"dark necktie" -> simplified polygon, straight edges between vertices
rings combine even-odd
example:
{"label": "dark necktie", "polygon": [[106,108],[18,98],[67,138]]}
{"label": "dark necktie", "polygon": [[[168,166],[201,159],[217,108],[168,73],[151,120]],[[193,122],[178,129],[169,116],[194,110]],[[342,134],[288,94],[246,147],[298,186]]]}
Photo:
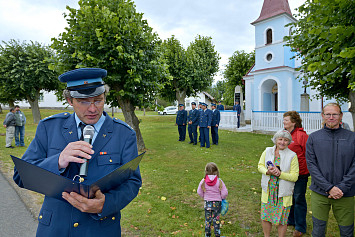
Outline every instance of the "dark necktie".
{"label": "dark necktie", "polygon": [[84,140],[83,131],[86,125],[87,124],[85,124],[81,122],[80,121],[79,126],[81,130],[81,135],[80,140],[83,141]]}

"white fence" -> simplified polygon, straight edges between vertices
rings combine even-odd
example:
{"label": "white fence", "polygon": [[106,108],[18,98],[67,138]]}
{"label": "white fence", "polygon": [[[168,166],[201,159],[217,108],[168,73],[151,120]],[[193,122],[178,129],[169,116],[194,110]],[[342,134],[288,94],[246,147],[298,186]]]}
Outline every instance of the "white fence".
{"label": "white fence", "polygon": [[230,129],[236,129],[237,127],[238,118],[237,120],[237,114],[235,111],[223,110],[225,111],[220,111],[220,122],[219,127],[223,129],[223,128]]}
{"label": "white fence", "polygon": [[[283,128],[283,115],[285,111],[252,111],[251,124],[251,131],[267,131],[274,132],[279,130]],[[322,121],[321,112],[298,112],[302,120],[302,125],[305,131],[309,134],[317,130],[321,129],[322,125]],[[226,110],[224,111],[220,111],[221,115],[220,126],[221,129],[237,129],[237,115],[235,111],[230,111]],[[343,122],[347,123],[354,132],[352,117],[350,112],[343,112]]]}
{"label": "white fence", "polygon": [[[269,111],[271,112],[263,111],[253,111],[251,121],[251,131],[257,130],[264,131],[277,131],[283,128],[283,115],[285,111]],[[302,125],[305,131],[309,134],[317,130],[321,129],[322,125],[322,121],[321,112],[298,112],[302,120]],[[349,124],[350,127],[353,131],[352,117],[350,112],[344,112],[343,121]]]}

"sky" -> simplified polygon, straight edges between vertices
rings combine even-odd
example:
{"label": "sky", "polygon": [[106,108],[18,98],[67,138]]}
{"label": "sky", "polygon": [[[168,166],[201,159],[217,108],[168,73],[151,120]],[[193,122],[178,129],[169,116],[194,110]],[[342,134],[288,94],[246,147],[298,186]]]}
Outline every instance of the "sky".
{"label": "sky", "polygon": [[[221,58],[220,63],[220,69],[223,70],[224,65],[228,64],[228,59],[237,50],[243,50],[248,53],[254,49],[254,27],[250,23],[257,19],[260,13],[264,0],[135,0],[136,8],[138,12],[144,13],[143,18],[147,19],[149,26],[159,35],[162,40],[166,39],[174,35],[182,44],[186,48],[194,40],[197,35],[208,36],[212,37],[212,41]],[[77,0],[0,0],[0,42],[12,39],[23,41],[36,41],[47,45],[51,44],[51,38],[59,36],[67,25],[63,13],[66,12],[66,5],[71,7],[78,8]],[[305,0],[288,0],[292,13],[296,13],[295,9],[305,2]],[[219,72],[215,79],[216,80],[222,79]]]}

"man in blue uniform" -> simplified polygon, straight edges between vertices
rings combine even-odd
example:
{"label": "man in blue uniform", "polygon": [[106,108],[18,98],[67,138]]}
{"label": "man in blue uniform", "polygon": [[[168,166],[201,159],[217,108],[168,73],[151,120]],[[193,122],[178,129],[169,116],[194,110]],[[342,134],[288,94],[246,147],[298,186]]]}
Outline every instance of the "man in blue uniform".
{"label": "man in blue uniform", "polygon": [[241,106],[239,105],[239,101],[235,101],[235,105],[233,107],[233,111],[236,111],[237,115],[237,121],[238,119],[237,126],[239,129],[240,125],[240,120]]}
{"label": "man in blue uniform", "polygon": [[189,144],[193,143],[193,145],[196,145],[197,143],[197,128],[199,121],[200,112],[196,109],[196,103],[194,102],[191,103],[192,108],[193,109],[189,111],[188,128],[190,141]]}
{"label": "man in blue uniform", "polygon": [[[202,110],[203,112],[202,106],[203,102],[199,102],[198,111],[199,111],[199,115],[201,115]],[[201,142],[201,133],[199,133],[199,137],[198,142]]]}
{"label": "man in blue uniform", "polygon": [[203,109],[200,113],[199,129],[200,131],[201,141],[200,146],[203,147],[209,148],[210,147],[209,134],[209,129],[211,126],[212,114],[211,110],[207,109],[207,105],[208,106],[206,103],[202,103],[202,109]]}
{"label": "man in blue uniform", "polygon": [[218,101],[217,109],[220,111],[223,111],[224,109],[224,107],[221,103],[221,101]]}
{"label": "man in blue uniform", "polygon": [[[89,183],[104,176],[125,163],[130,161],[138,155],[136,138],[136,134],[127,124],[120,120],[110,118],[108,114],[103,111],[108,88],[101,79],[107,75],[107,71],[99,68],[83,68],[67,72],[59,76],[59,80],[67,83],[67,88],[64,92],[65,99],[73,107],[75,114],[63,113],[55,115],[40,121],[38,125],[35,137],[29,146],[22,159],[57,174],[72,179],[79,174],[80,164],[86,162],[83,158],[88,159],[88,174],[83,181]],[[141,185],[141,176],[138,168],[129,179],[116,188],[104,193],[99,190],[95,193],[95,198],[89,199],[75,192],[68,193],[63,191],[61,200],[46,196],[38,217],[37,237],[46,236],[70,236],[74,237],[91,236],[121,236],[120,220],[121,216],[120,211],[135,198]],[[84,141],[78,141],[82,134],[81,127],[90,124],[95,128],[92,145]],[[14,181],[20,186],[24,186],[15,166],[14,175]]]}
{"label": "man in blue uniform", "polygon": [[212,113],[211,128],[212,142],[214,145],[218,145],[219,138],[218,134],[218,130],[220,119],[220,113],[218,109],[216,109],[216,104],[211,104],[212,109]]}
{"label": "man in blue uniform", "polygon": [[179,110],[176,117],[176,125],[178,125],[179,139],[179,141],[185,141],[186,133],[187,116],[187,112],[184,108],[184,106],[183,104],[179,104]]}

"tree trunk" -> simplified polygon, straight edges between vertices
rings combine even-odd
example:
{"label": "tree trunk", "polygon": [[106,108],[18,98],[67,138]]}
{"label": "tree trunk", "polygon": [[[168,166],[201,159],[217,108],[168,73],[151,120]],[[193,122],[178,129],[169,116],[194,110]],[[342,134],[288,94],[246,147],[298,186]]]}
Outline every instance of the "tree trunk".
{"label": "tree trunk", "polygon": [[351,91],[349,94],[349,99],[351,103],[351,105],[349,109],[349,112],[351,112],[353,121],[353,127],[355,131],[355,91]]}
{"label": "tree trunk", "polygon": [[10,108],[14,108],[15,106],[14,101],[10,100],[12,101],[8,101],[8,103]]}
{"label": "tree trunk", "polygon": [[0,106],[0,113],[2,114],[3,113],[1,103]]}
{"label": "tree trunk", "polygon": [[133,128],[136,133],[137,141],[137,146],[139,151],[143,151],[145,148],[145,146],[142,135],[140,131],[139,124],[140,122],[135,113],[135,106],[128,100],[122,100],[118,95],[117,99],[119,103],[122,110],[123,114],[125,118],[125,122]]}
{"label": "tree trunk", "polygon": [[186,89],[183,89],[181,92],[179,88],[176,88],[176,99],[178,100],[178,104],[184,104],[185,106],[186,91]]}
{"label": "tree trunk", "polygon": [[38,124],[41,119],[41,116],[38,102],[39,94],[39,92],[37,96],[36,94],[36,99],[34,99],[34,100],[28,97],[27,99],[31,107],[33,118],[33,120],[34,124]]}

